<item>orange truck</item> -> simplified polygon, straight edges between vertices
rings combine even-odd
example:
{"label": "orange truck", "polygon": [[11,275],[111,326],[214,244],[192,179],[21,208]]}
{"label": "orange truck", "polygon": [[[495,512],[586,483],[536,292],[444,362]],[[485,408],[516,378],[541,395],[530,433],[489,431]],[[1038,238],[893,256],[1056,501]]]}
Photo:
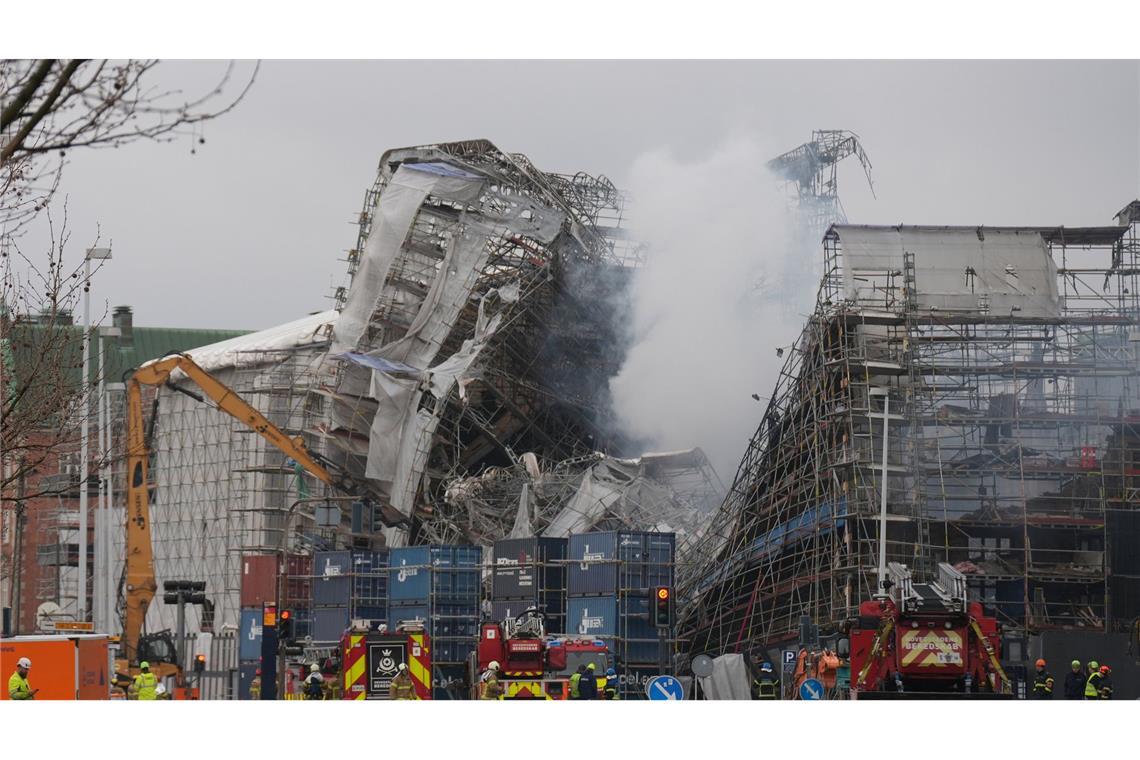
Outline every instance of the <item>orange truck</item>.
{"label": "orange truck", "polygon": [[0,674],[3,680],[3,687],[0,691],[0,700],[10,700],[7,685],[9,677],[15,672],[18,659],[27,656],[33,663],[27,678],[32,689],[38,689],[35,700],[110,700],[112,677],[110,666],[110,639],[107,635],[91,634],[57,635],[20,636],[0,639]]}

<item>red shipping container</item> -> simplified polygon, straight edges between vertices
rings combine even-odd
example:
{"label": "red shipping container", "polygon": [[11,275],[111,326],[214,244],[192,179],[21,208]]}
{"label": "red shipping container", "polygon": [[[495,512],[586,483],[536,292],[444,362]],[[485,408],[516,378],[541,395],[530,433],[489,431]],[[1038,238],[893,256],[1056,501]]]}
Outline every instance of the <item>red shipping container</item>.
{"label": "red shipping container", "polygon": [[267,602],[277,602],[277,555],[244,555],[242,558],[240,600],[241,607],[258,607]]}
{"label": "red shipping container", "polygon": [[307,608],[311,606],[312,590],[312,565],[313,559],[311,555],[288,554],[286,558],[287,575],[284,586],[284,606]]}

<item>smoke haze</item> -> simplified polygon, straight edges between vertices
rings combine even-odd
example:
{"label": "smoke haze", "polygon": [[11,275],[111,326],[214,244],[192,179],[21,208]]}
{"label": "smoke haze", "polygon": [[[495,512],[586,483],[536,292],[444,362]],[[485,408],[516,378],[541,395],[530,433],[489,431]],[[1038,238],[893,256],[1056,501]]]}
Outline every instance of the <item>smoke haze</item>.
{"label": "smoke haze", "polygon": [[629,184],[632,231],[649,246],[648,264],[635,275],[632,291],[631,346],[620,372],[609,382],[616,414],[628,435],[647,442],[655,451],[702,447],[726,486],[730,484],[749,439],[759,423],[783,361],[775,350],[792,344],[814,302],[820,246],[805,251],[798,240],[788,202],[778,180],[765,169],[765,162],[781,151],[751,139],[738,139],[699,159],[689,160],[664,152],[645,153],[634,162]]}

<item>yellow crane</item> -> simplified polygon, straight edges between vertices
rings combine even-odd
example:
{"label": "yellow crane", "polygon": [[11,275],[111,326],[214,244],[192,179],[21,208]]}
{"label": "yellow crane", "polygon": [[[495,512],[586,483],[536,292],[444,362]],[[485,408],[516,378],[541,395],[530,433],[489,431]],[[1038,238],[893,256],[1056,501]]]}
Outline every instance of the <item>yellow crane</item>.
{"label": "yellow crane", "polygon": [[[362,493],[355,480],[343,473],[332,474],[330,462],[318,460],[319,455],[309,451],[300,437],[290,437],[236,393],[193,361],[188,354],[173,354],[139,367],[127,381],[128,448],[126,538],[123,632],[121,640],[125,658],[115,663],[120,676],[137,676],[140,659],[155,659],[151,671],[160,678],[173,674],[181,688],[184,674],[168,632],[148,637],[142,635],[146,612],[157,591],[152,545],[148,490],[149,435],[143,419],[142,386],[167,386],[201,401],[203,397],[170,383],[172,373],[179,370],[223,411],[245,425],[330,487],[349,493]],[[381,519],[388,526],[404,524],[405,518],[389,506],[381,505]]]}

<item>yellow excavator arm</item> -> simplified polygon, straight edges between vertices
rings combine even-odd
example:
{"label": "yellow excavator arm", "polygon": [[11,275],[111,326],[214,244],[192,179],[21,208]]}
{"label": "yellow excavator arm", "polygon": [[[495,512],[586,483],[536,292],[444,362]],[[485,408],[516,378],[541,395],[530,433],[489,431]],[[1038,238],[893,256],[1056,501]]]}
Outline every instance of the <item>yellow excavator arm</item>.
{"label": "yellow excavator arm", "polygon": [[149,363],[136,370],[127,382],[128,422],[128,462],[124,628],[122,638],[126,656],[133,661],[147,610],[157,590],[153,559],[148,496],[148,473],[149,443],[145,432],[142,404],[142,386],[157,386],[166,384],[175,370],[181,370],[222,410],[254,431],[323,482],[331,486],[343,486],[307,449],[300,437],[290,437],[234,392],[195,363],[189,355],[177,354]]}

